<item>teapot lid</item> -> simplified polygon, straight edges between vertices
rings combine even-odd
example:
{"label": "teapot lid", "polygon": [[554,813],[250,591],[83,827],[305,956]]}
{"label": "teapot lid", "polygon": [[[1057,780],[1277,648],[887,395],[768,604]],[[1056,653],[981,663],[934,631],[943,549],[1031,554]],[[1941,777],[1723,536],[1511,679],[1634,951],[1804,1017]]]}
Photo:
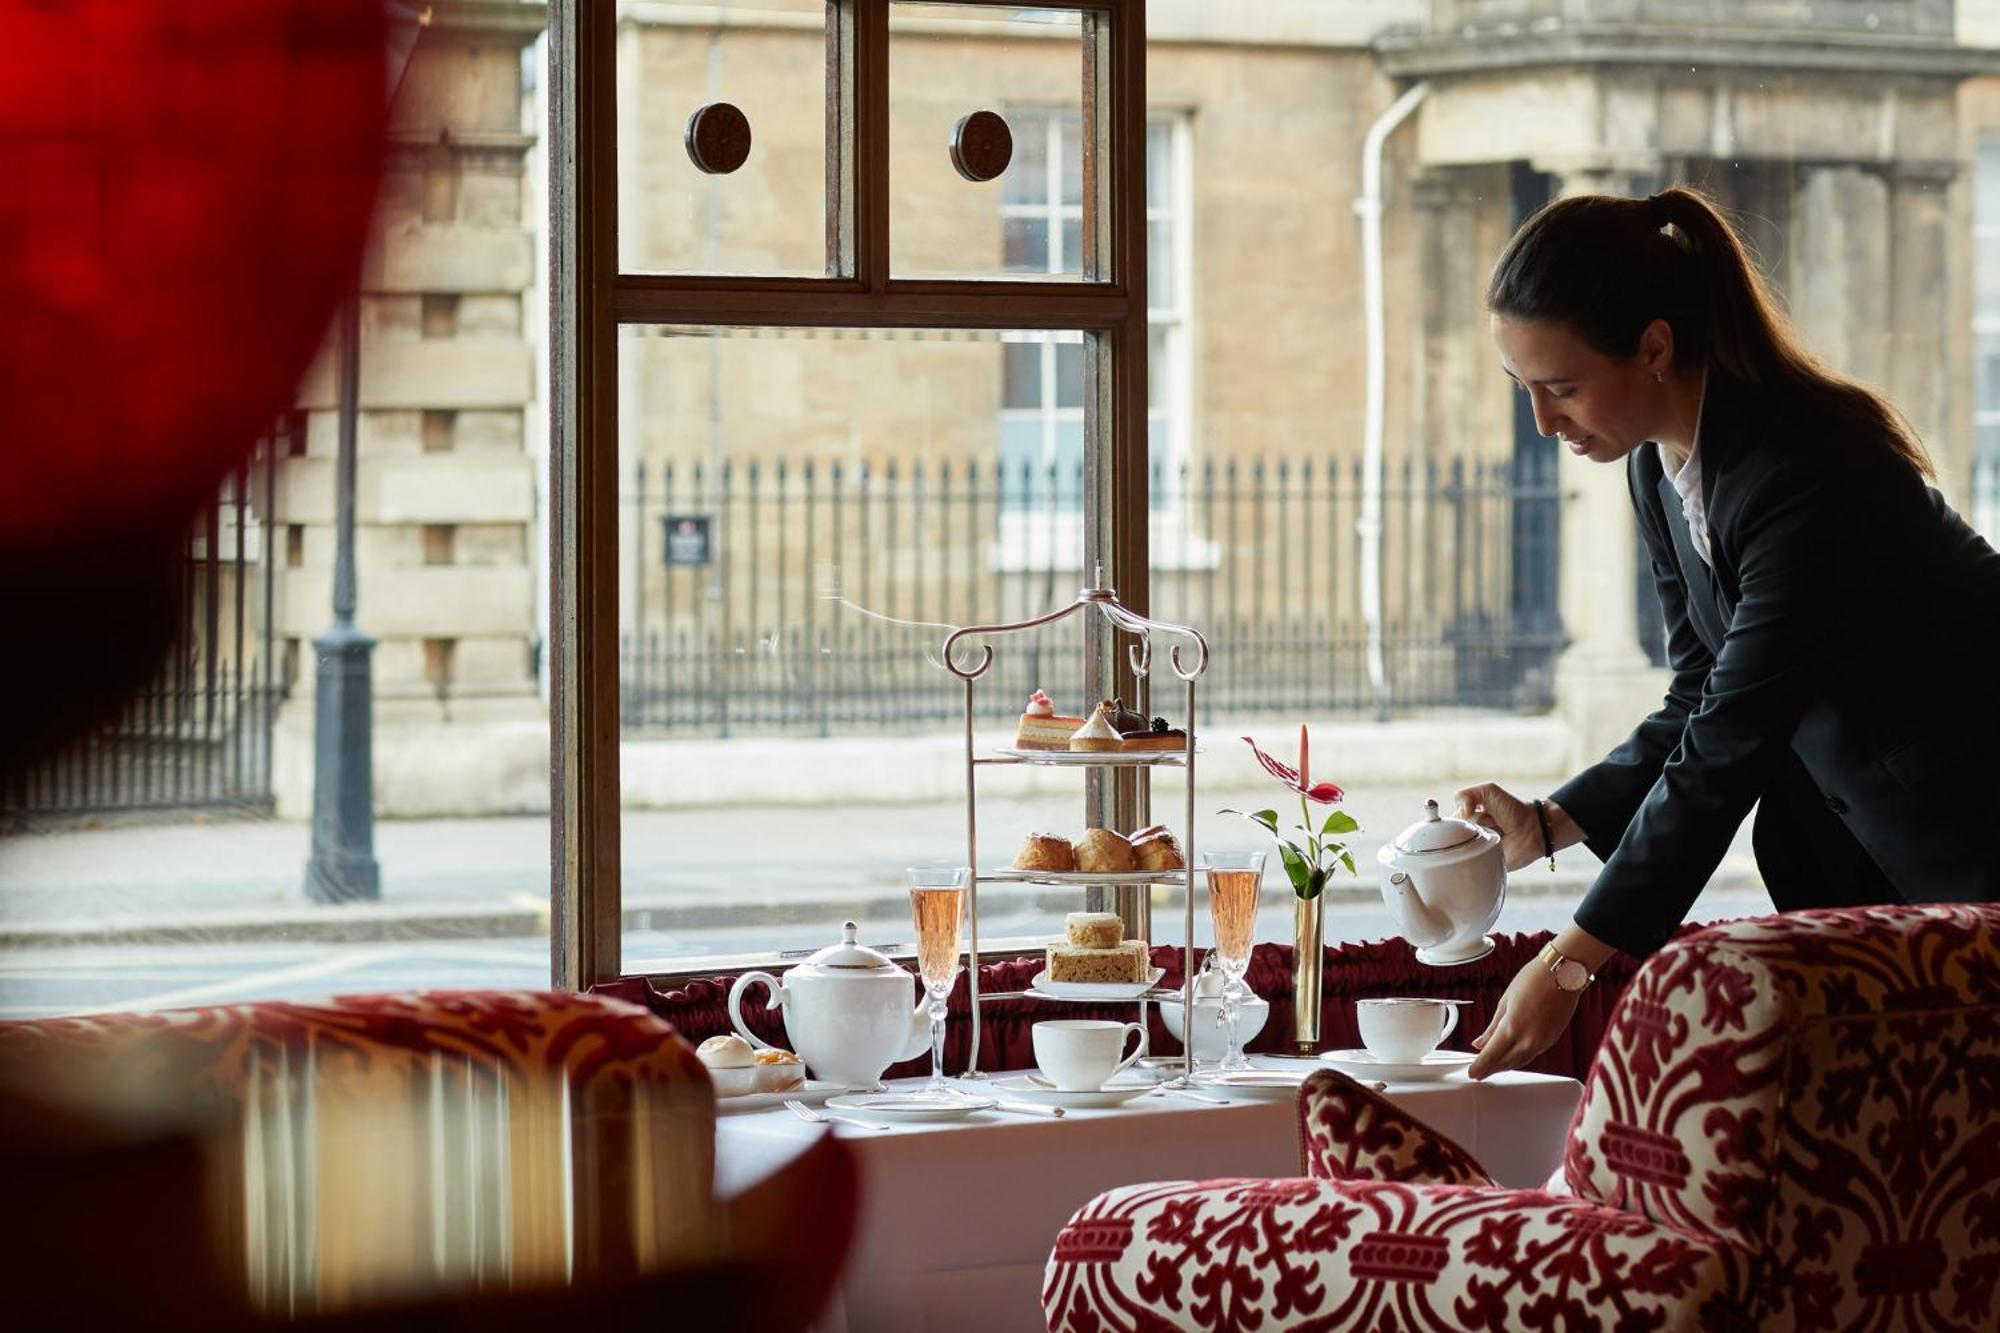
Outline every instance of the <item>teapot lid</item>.
{"label": "teapot lid", "polygon": [[818,951],[798,967],[818,970],[844,972],[871,972],[889,969],[900,971],[883,953],[857,942],[858,925],[851,920],[843,923],[841,941]]}
{"label": "teapot lid", "polygon": [[1489,831],[1476,824],[1454,818],[1441,817],[1437,800],[1426,800],[1426,818],[1408,827],[1392,841],[1396,851],[1415,854],[1441,852],[1459,847],[1488,835]]}

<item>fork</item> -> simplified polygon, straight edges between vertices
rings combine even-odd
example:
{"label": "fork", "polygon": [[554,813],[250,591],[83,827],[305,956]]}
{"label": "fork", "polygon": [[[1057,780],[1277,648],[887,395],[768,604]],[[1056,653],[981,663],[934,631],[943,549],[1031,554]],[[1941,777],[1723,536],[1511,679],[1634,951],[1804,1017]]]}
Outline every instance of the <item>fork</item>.
{"label": "fork", "polygon": [[1177,1096],[1190,1100],[1215,1105],[1226,1105],[1231,1104],[1228,1099],[1194,1091],[1187,1088],[1162,1085],[1151,1095],[1164,1096]]}
{"label": "fork", "polygon": [[783,1105],[800,1118],[811,1123],[839,1123],[866,1129],[881,1131],[890,1129],[889,1125],[848,1116],[825,1113],[813,1109],[798,1099],[785,1099]]}

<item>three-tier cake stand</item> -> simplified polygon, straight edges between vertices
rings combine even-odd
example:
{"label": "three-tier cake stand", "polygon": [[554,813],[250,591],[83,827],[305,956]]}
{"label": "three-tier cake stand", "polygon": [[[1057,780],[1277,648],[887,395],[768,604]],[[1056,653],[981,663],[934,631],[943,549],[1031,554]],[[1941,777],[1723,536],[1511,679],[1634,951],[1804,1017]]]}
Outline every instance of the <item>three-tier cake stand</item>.
{"label": "three-tier cake stand", "polygon": [[[1206,638],[1195,629],[1142,616],[1126,607],[1099,576],[1096,586],[1082,589],[1070,604],[1043,616],[1017,623],[959,628],[945,638],[942,665],[964,683],[967,885],[967,969],[972,1030],[966,1077],[977,1079],[982,999],[979,987],[979,889],[983,881],[1092,886],[1180,884],[1184,890],[1183,1029],[1191,1039],[1183,1042],[1182,1072],[1191,1073],[1195,977],[1194,914],[1196,871],[1195,823],[1196,683],[1209,667],[1210,651]],[[1139,640],[1126,646],[1135,678],[1146,679],[1154,663],[1154,635],[1175,639],[1168,651],[1168,666],[1186,688],[1185,750],[1083,753],[1019,751],[981,755],[974,741],[975,687],[994,661],[993,638],[1038,630],[1079,614],[1102,616],[1112,627]],[[1025,765],[1074,767],[1079,769],[1185,767],[1185,821],[1182,837],[1184,867],[1176,871],[1112,873],[1060,873],[1009,868],[981,871],[977,840],[977,777],[981,767]],[[1143,1026],[1147,1001],[1175,997],[1176,991],[1151,987],[1135,996]],[[968,640],[981,640],[976,657],[968,650],[969,665],[960,664],[958,652]],[[991,1001],[1046,993],[1030,991],[988,996]]]}

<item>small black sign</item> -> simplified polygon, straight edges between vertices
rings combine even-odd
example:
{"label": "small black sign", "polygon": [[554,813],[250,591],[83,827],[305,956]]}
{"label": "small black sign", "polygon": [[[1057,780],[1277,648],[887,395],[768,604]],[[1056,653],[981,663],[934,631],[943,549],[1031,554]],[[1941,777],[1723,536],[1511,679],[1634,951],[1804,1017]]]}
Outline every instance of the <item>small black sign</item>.
{"label": "small black sign", "polygon": [[711,516],[705,515],[669,515],[664,516],[664,564],[669,567],[707,566],[712,562]]}

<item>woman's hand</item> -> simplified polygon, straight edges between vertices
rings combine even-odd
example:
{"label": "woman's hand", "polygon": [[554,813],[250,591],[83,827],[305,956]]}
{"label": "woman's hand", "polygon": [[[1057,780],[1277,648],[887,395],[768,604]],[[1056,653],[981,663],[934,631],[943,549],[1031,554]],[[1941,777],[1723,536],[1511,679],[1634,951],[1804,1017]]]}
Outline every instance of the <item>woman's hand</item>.
{"label": "woman's hand", "polygon": [[1582,993],[1561,990],[1548,968],[1538,956],[1522,967],[1508,986],[1487,1029],[1470,1043],[1478,1053],[1468,1070],[1469,1077],[1481,1080],[1490,1074],[1525,1067],[1558,1041],[1573,1017]]}
{"label": "woman's hand", "polygon": [[1496,830],[1501,836],[1501,844],[1506,870],[1513,871],[1531,864],[1542,856],[1543,846],[1540,823],[1531,803],[1522,800],[1495,784],[1485,783],[1456,792],[1457,817]]}

